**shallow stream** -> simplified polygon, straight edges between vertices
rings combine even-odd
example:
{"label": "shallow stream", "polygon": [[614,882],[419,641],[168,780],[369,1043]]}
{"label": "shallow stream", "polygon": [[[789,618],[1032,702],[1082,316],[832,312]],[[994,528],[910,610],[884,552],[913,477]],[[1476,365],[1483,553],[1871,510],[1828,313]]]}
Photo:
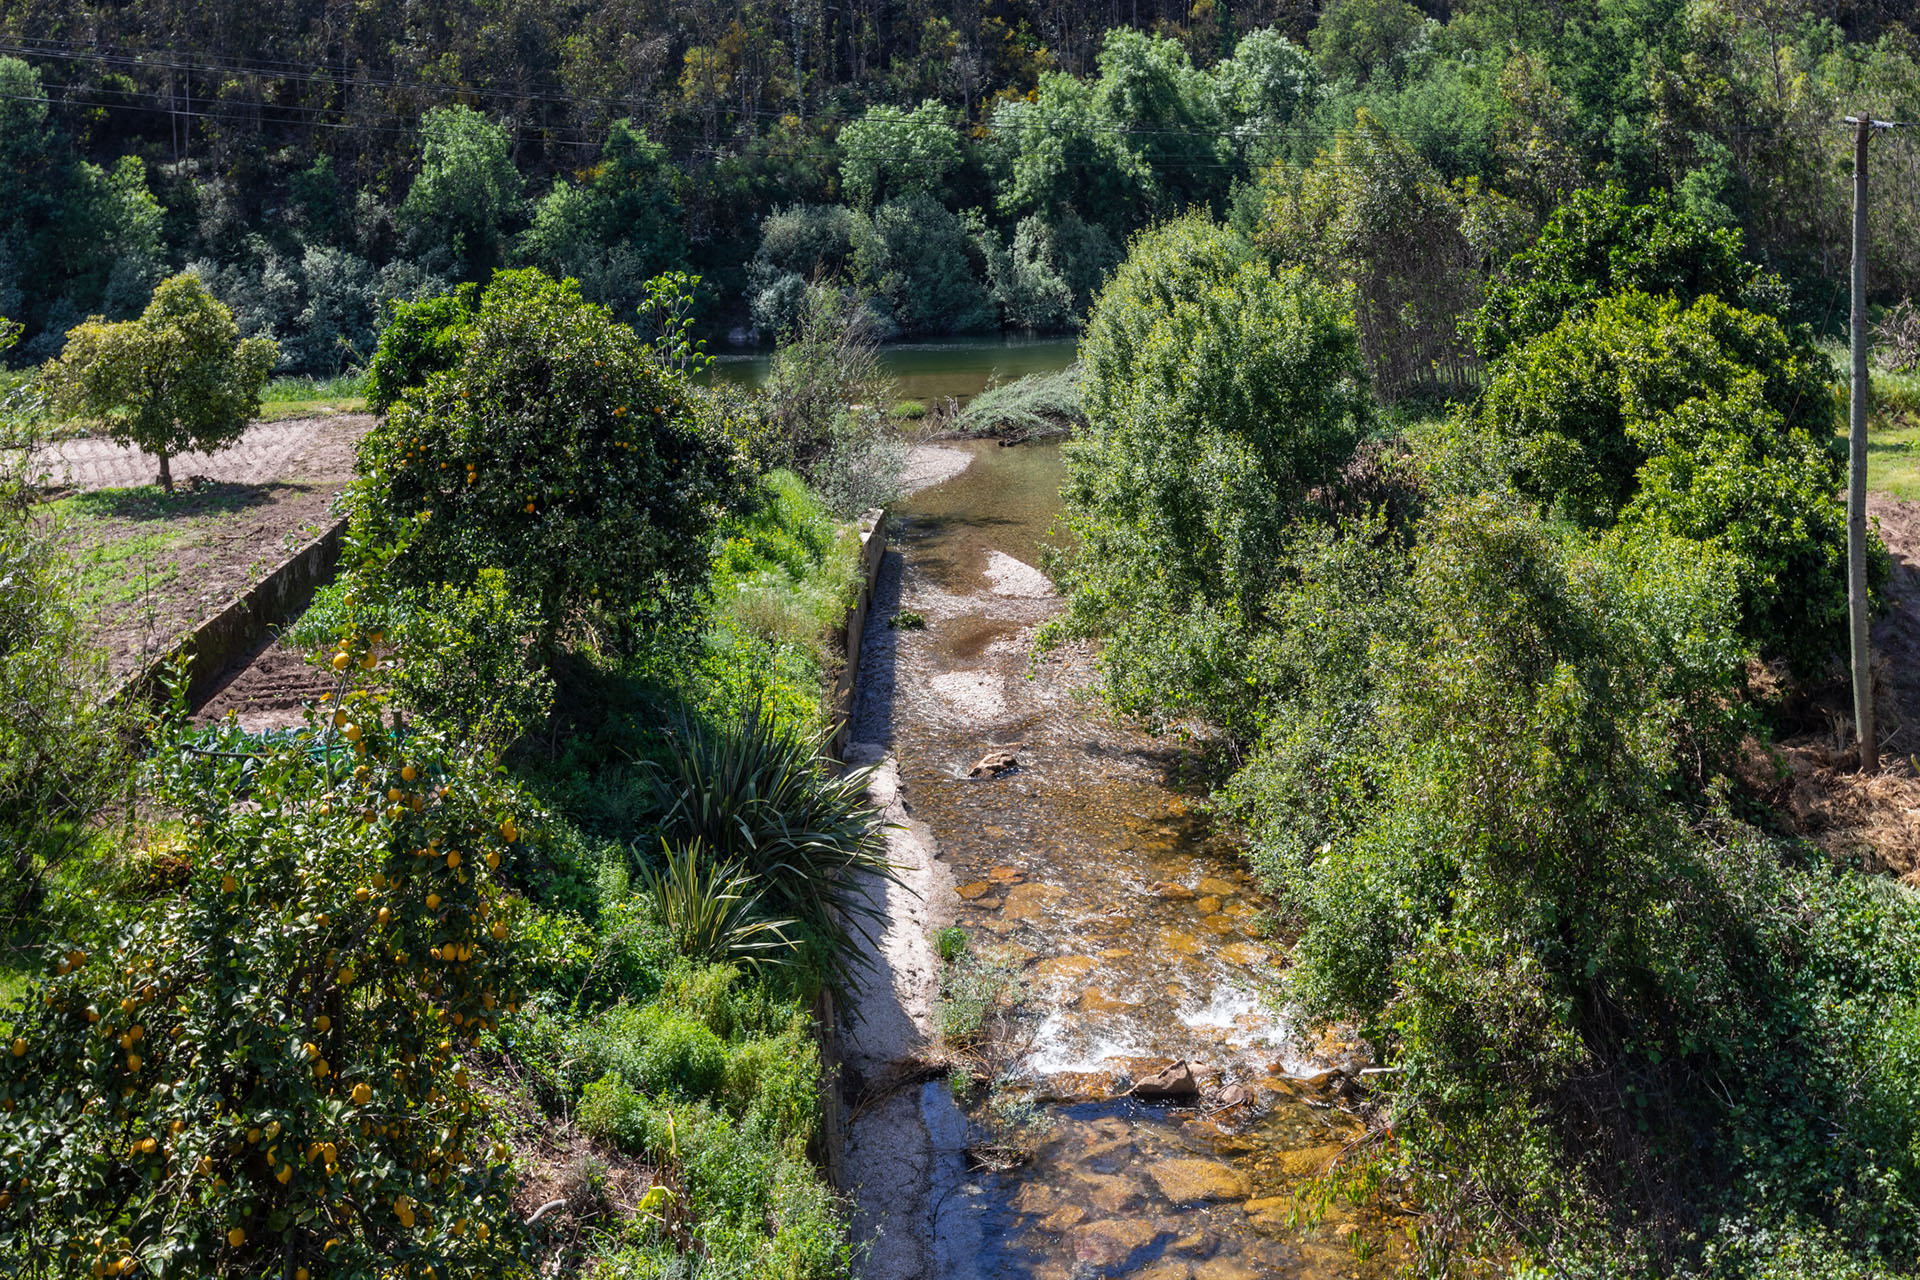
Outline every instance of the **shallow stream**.
{"label": "shallow stream", "polygon": [[[983,1055],[982,1074],[1005,1072],[1013,1083],[998,1100],[1031,1099],[1037,1124],[1008,1132],[983,1087],[957,1107],[944,1080],[921,1085],[921,1110],[935,1138],[935,1231],[940,1280],[1079,1280],[1100,1275],[1185,1280],[1369,1275],[1346,1241],[1356,1213],[1339,1206],[1311,1229],[1292,1225],[1293,1190],[1324,1167],[1360,1130],[1315,1077],[1346,1045],[1297,1043],[1267,996],[1280,948],[1261,928],[1262,897],[1234,853],[1213,839],[1199,814],[1194,755],[1177,736],[1147,736],[1107,715],[1089,695],[1096,674],[1087,648],[1069,645],[1033,664],[1034,632],[1061,607],[1038,566],[1058,511],[1063,470],[1057,445],[968,444],[970,468],[899,505],[865,647],[855,740],[891,744],[909,816],[927,830],[956,887],[933,914],[965,929],[975,954],[999,956],[1025,987],[1023,1011]],[[1181,1058],[1191,1063],[1205,1088],[1185,1105],[1146,1104],[1124,1096],[1127,1086]],[[996,779],[969,779],[969,767],[991,750],[1012,751],[1018,768]],[[925,629],[891,628],[886,620],[902,610],[922,615]],[[993,1154],[1006,1139],[1031,1156],[1008,1167]]]}

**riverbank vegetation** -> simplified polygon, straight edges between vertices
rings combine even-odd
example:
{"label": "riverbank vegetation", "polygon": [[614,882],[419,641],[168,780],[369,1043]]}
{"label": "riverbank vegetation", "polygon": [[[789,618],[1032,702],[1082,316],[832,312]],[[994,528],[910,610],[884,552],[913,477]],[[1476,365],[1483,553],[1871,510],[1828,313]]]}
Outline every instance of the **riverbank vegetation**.
{"label": "riverbank vegetation", "polygon": [[[1796,706],[1836,676],[1845,628],[1843,469],[1831,365],[1793,314],[1790,287],[1684,202],[1608,188],[1572,194],[1501,268],[1465,324],[1486,374],[1436,414],[1378,407],[1374,394],[1406,386],[1368,332],[1366,256],[1339,280],[1299,268],[1290,229],[1304,195],[1268,203],[1249,234],[1195,214],[1142,235],[1095,304],[1082,349],[1088,427],[1068,448],[1067,519],[1080,544],[1057,569],[1070,603],[1052,636],[1101,636],[1107,697],[1131,713],[1203,719],[1223,734],[1218,813],[1238,826],[1295,942],[1283,989],[1306,1020],[1351,1025],[1374,1048],[1373,1141],[1348,1167],[1382,1174],[1415,1211],[1406,1257],[1422,1275],[1486,1266],[1544,1275],[1889,1276],[1920,1266],[1920,1103],[1910,1084],[1920,992],[1920,901],[1910,889],[1795,838],[1774,791]],[[1331,174],[1325,220],[1345,224],[1367,213]]]}
{"label": "riverbank vegetation", "polygon": [[[802,480],[763,400],[689,382],[687,351],[658,348],[565,283],[528,270],[401,318],[375,365],[385,416],[360,443],[343,571],[292,629],[333,683],[291,728],[259,729],[189,716],[183,687],[158,714],[107,698],[77,639],[71,586],[23,485],[21,442],[8,438],[4,800],[9,866],[0,1038],[0,1259],[25,1276],[373,1273],[845,1277],[853,1264],[844,1211],[825,1181],[817,1001],[861,981],[853,939],[867,918],[861,876],[890,874],[863,780],[821,758],[838,626],[859,587],[857,537]],[[8,430],[32,430],[31,386],[8,399]]]}

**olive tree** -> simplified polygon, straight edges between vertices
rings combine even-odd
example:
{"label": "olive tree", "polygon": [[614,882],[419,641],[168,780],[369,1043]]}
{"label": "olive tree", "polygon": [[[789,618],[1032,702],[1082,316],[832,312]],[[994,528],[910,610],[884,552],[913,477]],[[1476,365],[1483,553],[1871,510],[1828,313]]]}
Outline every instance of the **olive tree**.
{"label": "olive tree", "polygon": [[240,339],[231,311],[211,295],[197,276],[185,272],[162,282],[142,315],[137,320],[109,323],[96,316],[69,332],[63,353],[46,368],[43,381],[57,410],[99,423],[112,438],[158,456],[160,485],[172,492],[171,455],[190,450],[210,452],[235,444],[258,409],[260,392],[279,350],[270,339]]}

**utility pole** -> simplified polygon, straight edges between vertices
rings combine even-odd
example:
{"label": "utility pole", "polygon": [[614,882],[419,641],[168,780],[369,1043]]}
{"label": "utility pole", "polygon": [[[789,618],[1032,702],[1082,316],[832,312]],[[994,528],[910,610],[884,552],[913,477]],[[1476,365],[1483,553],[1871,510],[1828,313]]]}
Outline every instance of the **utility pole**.
{"label": "utility pole", "polygon": [[1858,736],[1858,768],[1862,773],[1878,773],[1879,761],[1873,701],[1866,562],[1867,423],[1870,388],[1868,363],[1867,286],[1868,147],[1872,130],[1879,124],[1864,115],[1846,119],[1855,126],[1854,151],[1851,295],[1850,321],[1851,367],[1848,510],[1848,590],[1851,639],[1850,647],[1855,717]]}

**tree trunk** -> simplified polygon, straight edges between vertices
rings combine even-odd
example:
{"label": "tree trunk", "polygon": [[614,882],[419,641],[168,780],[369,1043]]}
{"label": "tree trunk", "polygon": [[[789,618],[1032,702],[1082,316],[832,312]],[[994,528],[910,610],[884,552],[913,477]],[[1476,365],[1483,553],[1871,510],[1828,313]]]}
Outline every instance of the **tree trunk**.
{"label": "tree trunk", "polygon": [[170,470],[170,462],[169,455],[164,451],[160,451],[158,455],[159,461],[159,480],[165,492],[171,494],[174,490],[173,482]]}

